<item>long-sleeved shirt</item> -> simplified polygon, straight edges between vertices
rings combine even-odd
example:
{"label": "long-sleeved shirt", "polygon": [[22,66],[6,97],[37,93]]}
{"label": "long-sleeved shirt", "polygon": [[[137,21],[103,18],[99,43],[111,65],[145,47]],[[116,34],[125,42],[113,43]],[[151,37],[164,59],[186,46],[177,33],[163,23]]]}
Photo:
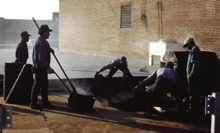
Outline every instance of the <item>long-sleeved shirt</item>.
{"label": "long-sleeved shirt", "polygon": [[32,57],[34,66],[36,67],[37,65],[37,69],[42,69],[47,70],[50,66],[50,53],[51,49],[49,44],[46,39],[45,39],[41,37],[40,36],[37,40],[33,49],[33,55]]}
{"label": "long-sleeved shirt", "polygon": [[162,77],[169,81],[173,82],[171,83],[177,83],[178,85],[179,81],[179,77],[177,72],[171,68],[167,66],[162,66],[164,67],[161,67],[157,70],[155,71],[150,75],[142,81],[140,82],[138,86],[150,85],[153,84],[158,77]]}
{"label": "long-sleeved shirt", "polygon": [[16,55],[15,53],[16,58],[16,62],[23,63],[25,64],[26,63],[29,56],[28,54],[28,50],[27,43],[26,42],[22,40],[18,45],[16,49]]}

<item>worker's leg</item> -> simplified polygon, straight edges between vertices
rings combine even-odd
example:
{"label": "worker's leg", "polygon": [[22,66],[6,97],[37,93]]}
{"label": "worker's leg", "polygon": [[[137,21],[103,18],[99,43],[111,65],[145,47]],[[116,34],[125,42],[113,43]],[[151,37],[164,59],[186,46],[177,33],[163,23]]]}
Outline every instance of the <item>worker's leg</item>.
{"label": "worker's leg", "polygon": [[38,79],[37,81],[37,76],[36,74],[36,78],[33,85],[31,95],[31,105],[36,105],[37,103],[38,98],[37,98],[39,93],[40,87]]}
{"label": "worker's leg", "polygon": [[48,76],[46,72],[44,73],[42,73],[41,79],[42,77],[41,82],[42,80],[41,85],[41,92],[42,100],[43,104],[48,103],[49,103],[48,96]]}
{"label": "worker's leg", "polygon": [[35,75],[35,79],[32,90],[31,95],[31,106],[30,104],[31,108],[36,109],[41,109],[39,105],[37,104],[39,91],[40,91],[42,79],[42,76],[40,72],[36,72]]}
{"label": "worker's leg", "polygon": [[190,100],[191,104],[190,102],[191,106],[191,113],[194,114],[201,114],[204,112],[200,110],[205,106],[203,105],[202,104],[201,100],[203,100],[202,91],[200,83],[201,79],[199,78],[194,78],[196,79],[191,79],[190,82],[190,94],[191,98]]}
{"label": "worker's leg", "polygon": [[109,74],[105,77],[110,78],[118,71],[118,69],[114,67],[112,69],[111,67]]}
{"label": "worker's leg", "polygon": [[150,90],[150,92],[148,98],[146,112],[150,114],[154,113],[153,112],[153,109],[155,104],[158,99],[157,100],[158,96],[158,95],[162,94],[164,92],[165,88],[169,87],[169,83],[166,83],[168,82],[161,79],[156,79],[154,84],[152,86]]}
{"label": "worker's leg", "polygon": [[156,100],[158,100],[156,98],[157,92],[158,94],[161,87],[161,85],[160,80],[156,80],[154,84],[152,86],[150,90],[150,92],[148,96],[148,98],[146,112],[150,114],[150,116],[153,112],[153,108]]}

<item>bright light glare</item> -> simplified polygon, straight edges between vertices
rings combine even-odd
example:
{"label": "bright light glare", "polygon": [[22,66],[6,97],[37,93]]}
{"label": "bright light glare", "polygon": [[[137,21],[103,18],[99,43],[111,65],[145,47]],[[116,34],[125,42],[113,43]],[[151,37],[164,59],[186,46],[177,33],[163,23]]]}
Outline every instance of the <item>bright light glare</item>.
{"label": "bright light glare", "polygon": [[45,20],[52,19],[52,12],[59,12],[59,0],[0,0],[0,17],[3,17],[7,19],[32,19],[33,16],[36,19],[41,19]]}

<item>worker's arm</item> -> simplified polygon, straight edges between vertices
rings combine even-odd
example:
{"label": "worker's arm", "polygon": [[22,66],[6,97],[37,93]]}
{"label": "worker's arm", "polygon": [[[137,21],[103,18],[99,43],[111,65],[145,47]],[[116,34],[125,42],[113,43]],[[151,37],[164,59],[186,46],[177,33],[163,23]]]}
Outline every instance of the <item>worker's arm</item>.
{"label": "worker's arm", "polygon": [[126,66],[123,71],[122,83],[124,83],[126,78],[128,77],[128,71],[129,71],[127,66]]}
{"label": "worker's arm", "polygon": [[104,66],[100,69],[97,71],[96,72],[94,76],[97,77],[98,77],[101,72],[107,69],[110,69],[112,67],[111,64],[107,64],[109,65]]}
{"label": "worker's arm", "polygon": [[190,79],[193,75],[195,70],[196,64],[197,63],[192,62],[192,69],[190,74],[189,77]]}
{"label": "worker's arm", "polygon": [[135,88],[139,88],[143,87],[147,85],[149,85],[154,83],[157,76],[157,71],[154,72],[142,81],[140,82],[139,83]]}
{"label": "worker's arm", "polygon": [[104,66],[96,72],[98,73],[98,74],[103,71],[110,68],[110,65],[105,65],[107,66]]}
{"label": "worker's arm", "polygon": [[113,61],[111,61],[108,65],[104,66],[95,73],[98,74],[107,69],[109,69],[115,66],[117,62],[117,60]]}
{"label": "worker's arm", "polygon": [[189,76],[189,78],[191,78],[195,76],[194,74],[196,73],[197,69],[199,69],[198,66],[199,68],[199,63],[201,63],[199,59],[201,58],[201,51],[200,53],[199,49],[193,49],[192,52],[192,58],[191,63],[192,67],[191,72]]}

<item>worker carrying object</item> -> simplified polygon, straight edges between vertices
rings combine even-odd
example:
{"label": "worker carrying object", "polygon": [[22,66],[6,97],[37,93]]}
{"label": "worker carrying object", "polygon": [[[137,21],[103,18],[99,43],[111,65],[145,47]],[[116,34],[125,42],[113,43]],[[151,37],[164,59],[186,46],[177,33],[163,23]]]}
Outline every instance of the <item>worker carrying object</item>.
{"label": "worker carrying object", "polygon": [[37,40],[35,45],[33,49],[33,54],[32,59],[33,57],[33,62],[35,73],[35,81],[32,89],[31,100],[31,108],[34,109],[41,109],[41,108],[37,102],[38,100],[38,93],[41,92],[42,100],[43,104],[43,108],[47,108],[51,109],[56,107],[50,103],[48,99],[48,73],[54,73],[54,71],[50,66],[50,62],[51,58],[50,57],[50,53],[53,53],[54,55],[54,51],[50,46],[47,40],[51,34],[49,33],[53,31],[50,29],[49,29],[48,25],[41,25],[41,26],[38,33],[40,36]]}
{"label": "worker carrying object", "polygon": [[119,68],[123,73],[122,83],[124,83],[126,78],[133,77],[128,68],[127,58],[124,56],[121,57],[116,59],[112,61],[107,65],[102,67],[101,69],[96,72],[95,77],[98,77],[102,71],[107,70],[105,69],[110,69],[110,70],[108,75],[105,76],[108,78],[112,78],[112,77],[118,70]]}

